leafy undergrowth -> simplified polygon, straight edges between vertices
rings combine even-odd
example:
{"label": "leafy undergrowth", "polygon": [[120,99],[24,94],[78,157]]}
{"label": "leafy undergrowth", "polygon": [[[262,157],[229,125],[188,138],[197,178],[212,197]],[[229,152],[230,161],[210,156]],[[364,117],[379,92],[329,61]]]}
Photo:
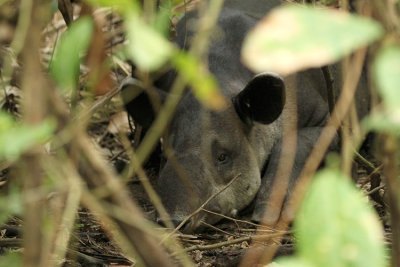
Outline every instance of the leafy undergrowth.
{"label": "leafy undergrowth", "polygon": [[[234,220],[226,219],[214,226],[208,226],[205,232],[198,234],[177,234],[183,246],[197,266],[237,266],[249,247],[252,235],[256,233],[256,226],[248,220],[249,214],[243,213]],[[103,230],[102,224],[95,220],[93,215],[87,209],[80,209],[75,230],[69,252],[64,266],[102,266],[107,265],[130,266],[135,263],[126,258],[123,254],[114,244]],[[116,132],[116,127],[128,134],[127,119],[126,113],[118,114],[116,109],[113,115],[104,117],[98,116],[95,122],[91,124],[88,131],[94,141],[100,145],[111,166],[119,167],[128,161],[128,157]],[[371,177],[363,165],[359,165],[354,175],[358,177],[357,184],[365,194],[371,196],[370,200],[377,211],[386,231],[386,240],[390,244],[390,231],[387,223],[387,213],[385,208],[384,189],[380,187],[371,192]],[[132,196],[142,208],[149,219],[154,219],[155,211],[136,177],[127,183]],[[3,227],[1,234],[3,239],[16,238],[18,240],[18,235],[12,233],[23,223],[20,219],[14,218],[7,223],[7,227]],[[277,255],[293,254],[294,249],[292,233],[287,233],[280,246]],[[158,160],[154,155],[145,166],[152,184],[156,182],[157,176]],[[15,251],[18,244],[2,246],[2,252],[10,250]],[[273,230],[260,228],[259,233],[264,234],[274,234]],[[6,180],[8,172],[4,171],[0,174],[1,180]]]}
{"label": "leafy undergrowth", "polygon": [[[252,242],[261,242],[251,238],[256,232],[256,226],[248,220],[250,211],[239,215],[235,220],[227,219],[215,226],[208,226],[205,232],[191,235],[177,234],[187,252],[198,266],[237,266]],[[101,266],[105,265],[124,266],[131,266],[135,260],[126,258],[104,231],[102,222],[96,221],[90,211],[81,208],[75,226],[75,230],[64,266]],[[93,116],[88,131],[93,141],[101,146],[101,152],[108,161],[110,166],[120,170],[129,161],[129,157],[124,148],[120,135],[133,137],[134,133],[130,129],[126,113],[121,111],[121,105],[119,97],[115,97],[99,108]],[[354,176],[357,177],[357,184],[368,197],[377,211],[386,231],[386,240],[390,244],[390,232],[388,224],[388,215],[386,209],[385,190],[380,181],[381,169],[371,169],[369,165],[358,164]],[[18,251],[21,244],[19,229],[23,222],[18,218],[12,218],[0,232],[1,254],[9,250]],[[43,62],[48,63],[51,59],[58,36],[65,28],[61,16],[56,16],[44,33],[46,44],[42,52]],[[143,210],[149,219],[153,220],[155,216],[155,211],[148,199],[138,179],[134,176],[128,183],[131,195]],[[118,17],[110,15],[105,17],[109,20],[107,31],[112,32],[114,36],[110,37],[110,50],[123,42],[119,28],[121,21]],[[6,88],[6,101],[1,108],[14,114],[18,115],[18,89],[12,88]],[[117,62],[111,76],[116,87],[123,78],[130,75],[129,66],[124,63]],[[156,181],[159,163],[159,157],[153,155],[145,168],[153,185]],[[281,255],[293,253],[293,237],[289,232],[283,240],[277,254]],[[5,187],[9,174],[8,168],[0,168],[0,187]],[[83,88],[87,81],[86,70],[82,68],[78,88]],[[261,228],[257,231],[262,235],[276,234],[273,230]],[[374,163],[374,157],[367,158]],[[105,97],[99,96],[98,101]],[[84,95],[86,91],[79,92]],[[79,104],[86,105],[83,101]],[[375,166],[380,165],[375,162]]]}

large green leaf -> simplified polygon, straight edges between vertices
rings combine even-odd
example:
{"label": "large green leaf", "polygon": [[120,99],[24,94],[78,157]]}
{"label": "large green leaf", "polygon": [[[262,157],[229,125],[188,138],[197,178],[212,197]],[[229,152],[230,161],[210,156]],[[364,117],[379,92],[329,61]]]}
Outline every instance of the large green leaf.
{"label": "large green leaf", "polygon": [[49,140],[55,128],[54,122],[50,120],[46,121],[41,124],[35,126],[21,125],[17,124],[12,118],[9,114],[0,111],[0,159],[14,159],[34,145],[43,143]]}
{"label": "large green leaf", "polygon": [[314,266],[345,266],[374,267],[385,266],[385,251],[383,243],[383,234],[381,226],[376,215],[373,210],[368,204],[367,199],[350,183],[350,179],[346,177],[338,171],[326,170],[317,174],[300,209],[294,225],[297,238],[297,256]]}
{"label": "large green leaf", "polygon": [[169,36],[170,26],[171,26],[170,19],[172,7],[170,2],[168,1],[164,1],[166,2],[162,2],[159,8],[159,10],[154,19],[152,23],[154,29],[162,35],[167,37]]}
{"label": "large green leaf", "polygon": [[378,52],[373,65],[373,74],[381,97],[383,102],[383,105],[379,112],[370,115],[363,120],[362,125],[366,130],[374,130],[398,136],[400,136],[400,46],[391,45],[381,48]]}
{"label": "large green leaf", "polygon": [[131,58],[138,68],[150,71],[156,69],[164,64],[172,55],[174,51],[174,48],[171,43],[152,27],[145,23],[133,12],[125,14],[125,25],[127,36],[130,42],[127,46],[127,55]]}
{"label": "large green leaf", "polygon": [[383,111],[379,113],[371,114],[365,118],[363,120],[361,125],[365,130],[370,131],[376,131],[396,136],[400,136],[400,110],[396,110],[394,111]]}
{"label": "large green leaf", "polygon": [[317,8],[299,5],[286,5],[274,10],[249,33],[245,40],[242,51],[243,61],[256,72],[273,71],[282,74],[289,74],[307,68],[320,66],[334,62],[358,48],[367,45],[381,36],[383,32],[382,27],[373,20],[335,10]]}
{"label": "large green leaf", "polygon": [[387,109],[392,110],[396,109],[400,109],[400,46],[388,46],[380,50],[376,58],[373,66],[374,74],[375,79],[381,96]]}
{"label": "large green leaf", "polygon": [[62,90],[66,92],[76,89],[78,82],[81,58],[83,54],[87,51],[91,38],[93,30],[93,21],[88,17],[83,17],[73,23],[63,35],[57,48],[54,60],[50,67],[51,73],[57,83]]}

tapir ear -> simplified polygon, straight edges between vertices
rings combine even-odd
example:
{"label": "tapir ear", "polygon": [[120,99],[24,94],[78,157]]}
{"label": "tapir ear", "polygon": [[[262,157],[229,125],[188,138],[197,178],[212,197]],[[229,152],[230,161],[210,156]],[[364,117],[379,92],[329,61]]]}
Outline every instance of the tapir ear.
{"label": "tapir ear", "polygon": [[122,83],[120,89],[121,95],[123,102],[125,108],[134,121],[141,125],[143,128],[148,129],[151,125],[154,120],[158,109],[160,105],[165,99],[165,92],[158,89],[150,90],[146,91],[143,89],[144,87],[140,82],[136,80],[131,78],[126,78]]}
{"label": "tapir ear", "polygon": [[272,73],[263,73],[254,77],[238,95],[233,98],[233,103],[236,111],[241,119],[246,123],[251,125],[253,122],[257,122],[265,124],[271,123],[277,119],[282,112],[285,102],[285,88],[283,80],[279,75]]}

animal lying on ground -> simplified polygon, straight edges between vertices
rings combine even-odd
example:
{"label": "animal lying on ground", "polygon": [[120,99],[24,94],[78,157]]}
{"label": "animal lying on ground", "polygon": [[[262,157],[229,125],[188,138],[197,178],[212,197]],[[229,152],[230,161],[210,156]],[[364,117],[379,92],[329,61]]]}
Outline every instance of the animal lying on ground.
{"label": "animal lying on ground", "polygon": [[[220,112],[210,111],[203,107],[188,89],[177,107],[164,141],[172,146],[174,153],[173,159],[167,159],[158,178],[157,190],[173,222],[177,225],[210,198],[215,197],[205,206],[207,210],[232,217],[254,201],[255,205],[252,217],[254,221],[260,221],[266,208],[281,156],[284,126],[295,126],[287,128],[297,129],[297,145],[294,153],[294,162],[290,176],[289,191],[290,191],[329,116],[328,106],[324,98],[327,86],[321,69],[310,69],[289,77],[282,77],[272,72],[253,73],[240,62],[240,51],[243,40],[249,30],[269,11],[281,3],[277,0],[226,0],[218,20],[218,27],[222,37],[212,39],[208,54],[209,69],[218,81],[222,93],[229,102],[228,107]],[[133,85],[129,79],[124,82],[122,92],[126,109],[136,122],[148,128],[155,116],[150,101],[144,92],[132,100],[125,96]],[[177,45],[186,50],[194,34],[193,27],[197,17],[197,12],[190,12],[177,26]],[[202,230],[202,222],[213,224],[220,220],[221,216],[202,211],[191,217],[181,230],[188,232]],[[154,83],[160,98],[164,99],[176,75],[174,71],[170,71]],[[231,180],[236,179],[227,187]],[[340,81],[334,85],[340,85]]]}

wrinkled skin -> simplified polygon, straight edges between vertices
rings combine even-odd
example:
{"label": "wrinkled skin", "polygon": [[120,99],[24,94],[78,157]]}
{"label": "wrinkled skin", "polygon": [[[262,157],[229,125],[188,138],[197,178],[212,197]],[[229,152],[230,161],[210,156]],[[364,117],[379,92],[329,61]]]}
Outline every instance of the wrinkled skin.
{"label": "wrinkled skin", "polygon": [[[157,188],[163,203],[176,226],[211,197],[216,196],[204,209],[232,217],[255,199],[254,220],[261,221],[268,200],[281,155],[283,124],[297,125],[297,146],[294,163],[290,177],[289,191],[298,176],[328,117],[328,107],[322,96],[326,91],[326,83],[320,69],[313,69],[300,73],[295,76],[283,78],[273,73],[254,74],[240,63],[240,49],[244,36],[269,10],[279,4],[279,0],[253,0],[249,1],[227,0],[218,21],[218,26],[222,34],[212,39],[209,51],[209,68],[218,80],[221,91],[229,101],[228,107],[222,112],[214,112],[204,109],[189,91],[185,95],[179,104],[163,143],[174,150],[174,157],[167,160],[159,176]],[[128,78],[123,85],[122,95],[127,110],[138,123],[148,129],[154,118],[150,102],[144,93],[132,100],[129,96],[131,82]],[[184,50],[183,43],[190,45],[195,14],[190,12],[177,26],[177,42]],[[182,230],[189,232],[201,230],[201,221],[212,224],[217,222],[222,217],[201,211],[189,220]],[[175,77],[174,71],[170,71],[155,82],[161,101],[165,98]],[[270,216],[263,219],[272,224],[277,220],[276,214]],[[232,179],[235,179],[230,186],[220,192]],[[296,113],[300,115],[296,124]],[[296,96],[298,105],[294,104]],[[336,77],[336,69],[332,69]],[[340,85],[339,80],[334,86]]]}

